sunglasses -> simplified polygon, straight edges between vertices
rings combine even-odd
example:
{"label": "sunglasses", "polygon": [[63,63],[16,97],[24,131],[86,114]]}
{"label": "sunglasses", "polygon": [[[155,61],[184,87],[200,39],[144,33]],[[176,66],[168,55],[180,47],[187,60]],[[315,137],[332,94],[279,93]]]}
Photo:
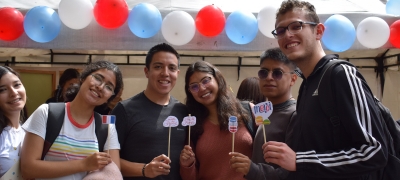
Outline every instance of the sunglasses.
{"label": "sunglasses", "polygon": [[[271,71],[272,73],[272,78],[275,80],[280,80],[283,76],[283,74],[292,74],[295,72],[283,72],[283,71],[279,69],[275,69]],[[260,69],[258,72],[258,77],[261,79],[266,79],[268,77],[270,70],[264,69]]]}
{"label": "sunglasses", "polygon": [[207,86],[211,81],[211,77],[206,77],[202,79],[201,82],[197,83],[194,83],[190,84],[188,88],[191,93],[197,93],[199,90],[201,85],[204,88],[208,87]]}

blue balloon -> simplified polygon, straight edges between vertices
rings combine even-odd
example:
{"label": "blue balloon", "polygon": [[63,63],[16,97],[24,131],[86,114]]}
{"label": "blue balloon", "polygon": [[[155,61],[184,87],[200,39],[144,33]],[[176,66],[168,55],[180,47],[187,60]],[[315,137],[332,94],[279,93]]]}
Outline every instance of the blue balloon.
{"label": "blue balloon", "polygon": [[128,25],[133,34],[141,38],[149,38],[157,34],[161,27],[162,23],[162,17],[160,12],[154,5],[146,3],[141,3],[135,6],[134,6],[129,15],[128,20]]}
{"label": "blue balloon", "polygon": [[389,14],[395,15],[399,16],[400,14],[400,0],[389,0],[388,2],[387,0],[386,7],[386,13]]}
{"label": "blue balloon", "polygon": [[28,11],[25,16],[24,23],[24,29],[28,37],[33,40],[37,42],[44,43],[49,42],[56,38],[58,35],[60,31],[61,27],[61,22],[58,14],[52,9],[48,7],[44,6],[36,6]]}
{"label": "blue balloon", "polygon": [[342,52],[348,50],[353,44],[356,38],[356,32],[355,28],[353,24],[349,19],[342,15],[332,15],[326,20],[324,24],[325,26],[325,31],[323,36],[322,39],[323,44],[330,50],[336,52]]}
{"label": "blue balloon", "polygon": [[238,10],[231,13],[226,20],[225,31],[227,35],[230,40],[237,44],[246,44],[252,41],[256,36],[258,32],[258,23],[256,18],[252,13],[239,10]]}

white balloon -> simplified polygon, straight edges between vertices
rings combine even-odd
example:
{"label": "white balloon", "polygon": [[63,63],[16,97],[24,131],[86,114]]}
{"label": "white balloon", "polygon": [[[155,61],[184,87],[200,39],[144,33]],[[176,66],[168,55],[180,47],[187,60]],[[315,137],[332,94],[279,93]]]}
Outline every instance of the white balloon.
{"label": "white balloon", "polygon": [[162,23],[162,27],[161,28],[163,37],[171,44],[180,46],[181,45],[187,44],[194,37],[196,28],[195,27],[195,23],[193,17],[186,12],[182,11],[174,11],[165,16],[165,17]]}
{"label": "white balloon", "polygon": [[59,6],[58,12],[61,20],[66,26],[72,29],[82,29],[88,26],[92,20],[93,18],[93,6],[90,0],[61,0]]}
{"label": "white balloon", "polygon": [[277,9],[278,11],[279,6],[275,4],[270,4],[261,9],[258,14],[257,18],[258,24],[258,28],[262,34],[270,38],[274,38],[274,37],[271,32],[275,29],[276,15]]}
{"label": "white balloon", "polygon": [[382,46],[388,41],[390,34],[390,29],[388,24],[382,19],[378,17],[368,17],[361,21],[357,27],[357,38],[360,43],[364,46],[368,48],[378,48]]}

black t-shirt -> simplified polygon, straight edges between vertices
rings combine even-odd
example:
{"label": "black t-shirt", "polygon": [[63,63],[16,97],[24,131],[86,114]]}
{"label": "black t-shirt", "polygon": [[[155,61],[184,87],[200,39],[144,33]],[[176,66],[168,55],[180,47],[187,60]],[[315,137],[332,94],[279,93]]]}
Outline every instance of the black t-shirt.
{"label": "black t-shirt", "polygon": [[[150,101],[143,92],[131,98],[118,103],[116,107],[112,110],[111,114],[116,116],[116,126],[119,142],[121,146],[120,157],[131,162],[144,163],[148,163],[156,157],[162,154],[168,155],[168,140],[169,128],[163,126],[164,120],[169,116],[174,116],[178,118],[180,124],[176,127],[171,127],[170,155],[171,163],[171,169],[170,174],[166,176],[162,175],[153,179],[162,180],[181,180],[180,174],[179,159],[180,153],[185,144],[186,136],[186,128],[181,125],[183,118],[188,115],[187,107],[171,96],[168,105],[163,106]],[[124,179],[148,179],[141,177],[124,177]]]}

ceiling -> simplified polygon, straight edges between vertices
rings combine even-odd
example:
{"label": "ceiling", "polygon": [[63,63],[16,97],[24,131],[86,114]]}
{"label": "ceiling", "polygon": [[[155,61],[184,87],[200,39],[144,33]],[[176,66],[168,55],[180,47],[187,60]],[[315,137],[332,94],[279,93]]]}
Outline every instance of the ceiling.
{"label": "ceiling", "polygon": [[[94,19],[89,26],[81,30],[73,30],[63,25],[60,33],[56,39],[47,43],[38,43],[30,40],[25,33],[18,39],[10,42],[0,41],[0,57],[21,56],[33,56],[54,53],[102,54],[145,54],[149,48],[158,43],[166,41],[160,32],[155,36],[147,39],[142,39],[135,36],[131,33],[126,23],[118,29],[111,30],[100,27]],[[263,50],[273,47],[277,47],[276,39],[267,38],[259,32],[255,40],[245,45],[239,45],[230,41],[224,32],[216,37],[211,38],[205,37],[196,32],[192,41],[185,45],[174,47],[182,54],[187,55],[210,56],[259,56]],[[210,4],[214,4],[221,8],[227,16],[232,12],[238,9],[250,11],[256,15],[261,8],[271,3],[280,4],[281,0],[126,0],[129,8],[130,9],[139,3],[146,2],[154,5],[160,10],[163,17],[170,12],[176,10],[182,10],[187,12],[194,17],[201,8]],[[343,14],[351,20],[355,26],[363,19],[370,16],[377,16],[383,18],[389,24],[400,18],[385,14],[385,0],[309,0],[316,8],[322,23],[333,14]],[[345,52],[339,53],[342,58],[372,58],[378,56],[389,49],[387,55],[400,54],[400,50],[393,48],[389,42],[379,49],[369,49],[362,46],[359,42],[355,42],[351,48]],[[0,0],[0,7],[10,6],[20,9],[24,14],[31,8],[39,5],[57,9],[60,0]],[[90,1],[95,4],[95,0]]]}

